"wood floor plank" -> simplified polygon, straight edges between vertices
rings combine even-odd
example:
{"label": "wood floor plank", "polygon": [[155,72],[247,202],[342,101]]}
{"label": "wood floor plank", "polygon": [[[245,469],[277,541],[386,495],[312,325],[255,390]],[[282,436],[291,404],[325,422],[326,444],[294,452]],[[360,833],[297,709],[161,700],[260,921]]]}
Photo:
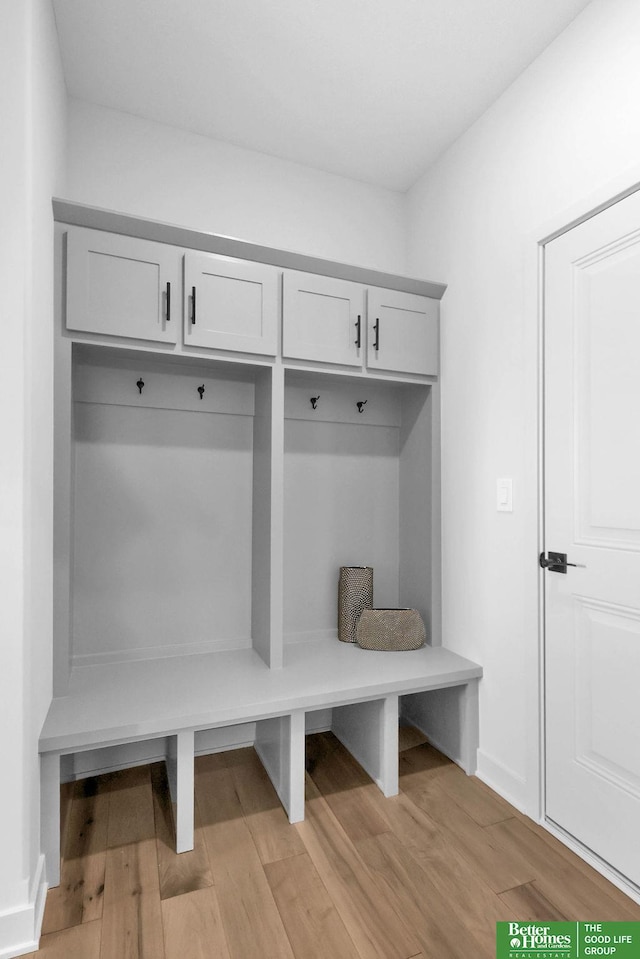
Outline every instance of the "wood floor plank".
{"label": "wood floor plank", "polygon": [[231,959],[293,959],[293,953],[281,918],[262,867],[257,870],[228,874],[216,884],[216,891]]}
{"label": "wood floor plank", "polygon": [[353,841],[378,835],[389,830],[389,824],[376,807],[384,804],[384,798],[376,785],[342,745],[331,733],[322,733],[313,737],[314,758],[309,770],[309,774],[348,836]]}
{"label": "wood floor plank", "polygon": [[427,742],[403,751],[399,754],[399,777],[401,789],[408,789],[417,781],[420,785],[424,785],[432,780],[437,778],[440,772],[453,764],[451,760],[446,757],[428,743]]}
{"label": "wood floor plank", "polygon": [[108,849],[154,838],[155,830],[153,803],[149,766],[140,766],[108,774],[103,778],[104,788],[109,795],[108,830],[107,843]]}
{"label": "wood floor plank", "polygon": [[454,764],[442,770],[438,778],[438,786],[458,804],[480,826],[490,825],[513,817],[512,807],[494,793],[487,793],[480,787],[478,778],[472,776],[468,776],[461,768]]}
{"label": "wood floor plank", "polygon": [[227,768],[212,763],[199,763],[196,779],[196,800],[228,946],[232,959],[257,959],[261,957],[293,959],[293,954],[279,913],[267,881],[252,834],[245,820],[233,776],[233,767]]}
{"label": "wood floor plank", "polygon": [[255,752],[251,751],[253,755],[249,761],[231,767],[231,774],[244,816],[263,864],[304,854],[304,847],[296,831],[292,829],[286,813],[268,776]]}
{"label": "wood floor plank", "polygon": [[419,780],[415,780],[407,792],[412,801],[443,831],[449,845],[465,859],[480,878],[496,893],[518,886],[537,878],[536,873],[518,848],[498,843],[487,830],[494,827],[481,827],[448,795],[440,788],[437,780],[431,781],[426,787],[422,787]]}
{"label": "wood floor plank", "polygon": [[166,959],[230,959],[229,951],[215,891],[212,887],[198,889],[162,901],[162,913]]}
{"label": "wood floor plank", "polygon": [[156,763],[151,766],[151,777],[161,900],[169,898],[212,886],[213,880],[203,834],[197,815],[194,832],[194,850],[178,854],[175,850],[175,818],[167,780],[165,763]]}
{"label": "wood floor plank", "polygon": [[456,923],[451,923],[452,903],[446,899],[394,834],[390,833],[359,841],[357,845],[358,852],[379,881],[384,897],[392,902],[418,941],[423,953],[430,959],[464,959],[481,954],[482,942],[474,936],[465,924],[465,914],[456,912]]}
{"label": "wood floor plank", "polygon": [[451,908],[465,917],[465,921],[472,930],[478,930],[485,936],[487,921],[493,929],[495,922],[517,918],[499,898],[486,882],[482,880],[459,850],[453,848],[449,839],[443,830],[434,824],[423,810],[413,804],[408,795],[402,794],[386,800],[387,815],[394,835],[428,876],[440,895],[449,903]]}
{"label": "wood floor plank", "polygon": [[50,933],[41,937],[38,951],[27,955],[22,959],[100,959],[101,929],[101,920],[95,920],[86,923]]}
{"label": "wood floor plank", "polygon": [[295,827],[301,835],[308,853],[332,899],[362,959],[405,959],[421,951],[421,945],[386,899],[379,885],[311,779],[307,777],[306,820]]}
{"label": "wood floor plank", "polygon": [[43,934],[99,919],[102,915],[106,852],[108,796],[99,788],[98,782],[94,777],[75,782],[69,803],[62,860],[60,885],[51,890],[47,897],[43,926]]}
{"label": "wood floor plank", "polygon": [[401,723],[398,730],[399,740],[399,751],[401,752],[417,746],[422,745],[427,742],[427,737],[419,730],[413,726]]}
{"label": "wood floor plank", "polygon": [[543,895],[535,881],[500,893],[500,899],[512,909],[518,921],[530,922],[535,921],[562,921],[568,919],[563,913]]}
{"label": "wood floor plank", "polygon": [[255,752],[253,745],[240,748],[202,755],[196,757],[196,763],[200,772],[206,772],[221,768],[227,769],[245,763],[252,762]]}
{"label": "wood floor plank", "polygon": [[215,884],[227,875],[261,869],[262,864],[250,830],[245,820],[231,769],[223,767],[212,768],[201,764],[196,775],[195,791],[198,819],[207,850],[211,870]]}
{"label": "wood floor plank", "polygon": [[292,858],[271,862],[264,867],[267,879],[281,916],[296,959],[325,959],[329,956],[333,959],[359,959],[359,955],[352,940],[347,931],[341,918],[308,854],[303,853]]}
{"label": "wood floor plank", "polygon": [[637,912],[633,903],[620,903],[603,891],[600,884],[555,851],[518,817],[486,827],[486,832],[494,842],[507,852],[526,857],[535,873],[533,877],[540,892],[569,920],[587,920],[596,915],[603,921],[617,921],[637,919]]}
{"label": "wood floor plank", "polygon": [[102,924],[102,942],[100,959],[164,959],[164,949],[162,919],[155,838],[149,838],[126,845],[120,845],[107,851],[104,905]]}

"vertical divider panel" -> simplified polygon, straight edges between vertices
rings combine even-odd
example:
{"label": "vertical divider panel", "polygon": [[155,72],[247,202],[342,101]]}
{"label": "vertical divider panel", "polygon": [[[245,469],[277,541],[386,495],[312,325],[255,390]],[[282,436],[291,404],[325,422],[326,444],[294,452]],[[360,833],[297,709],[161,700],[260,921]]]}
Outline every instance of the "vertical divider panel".
{"label": "vertical divider panel", "polygon": [[40,762],[41,782],[40,786],[41,798],[41,847],[45,857],[47,883],[50,888],[58,886],[60,882],[60,861],[61,857],[60,818],[60,755],[56,753],[45,753],[40,756]]}
{"label": "vertical divider panel", "polygon": [[262,720],[256,724],[255,749],[287,813],[291,823],[302,821],[304,817],[305,734],[305,715],[303,710],[298,710],[289,715]]}
{"label": "vertical divider panel", "polygon": [[194,846],[194,747],[195,739],[193,730],[184,730],[169,738],[168,754],[166,762],[169,787],[172,801],[175,806],[176,852],[180,853],[193,850]]}
{"label": "vertical divider panel", "polygon": [[411,388],[404,393],[400,442],[400,527],[399,602],[401,606],[419,609],[427,628],[427,642],[431,645],[441,645],[440,574],[439,396],[437,383],[427,388]]}
{"label": "vertical divider panel", "polygon": [[252,562],[252,628],[253,646],[267,665],[273,668],[281,668],[283,659],[282,640],[283,597],[282,576],[283,534],[283,495],[282,491],[284,418],[284,380],[282,367],[273,367],[261,371],[256,374],[253,461],[253,539]]}
{"label": "vertical divider panel", "polygon": [[376,783],[386,797],[398,794],[398,695],[390,695],[381,699],[334,707],[333,712],[332,731],[350,753]]}

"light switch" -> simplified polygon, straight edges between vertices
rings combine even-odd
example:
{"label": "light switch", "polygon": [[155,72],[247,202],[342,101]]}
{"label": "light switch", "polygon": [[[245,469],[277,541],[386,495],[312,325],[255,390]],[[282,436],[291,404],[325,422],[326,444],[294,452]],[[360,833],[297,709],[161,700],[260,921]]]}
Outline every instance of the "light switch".
{"label": "light switch", "polygon": [[513,511],[512,487],[512,478],[497,478],[497,510],[509,512]]}

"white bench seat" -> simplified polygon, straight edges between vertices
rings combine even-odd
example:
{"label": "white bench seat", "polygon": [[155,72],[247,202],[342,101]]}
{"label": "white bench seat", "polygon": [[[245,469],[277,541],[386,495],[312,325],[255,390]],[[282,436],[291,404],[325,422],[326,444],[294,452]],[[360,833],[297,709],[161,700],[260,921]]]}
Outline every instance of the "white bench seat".
{"label": "white bench seat", "polygon": [[[174,801],[177,805],[177,851],[185,851],[193,847],[193,752],[195,731],[256,721],[256,748],[292,822],[304,817],[304,748],[305,712],[335,707],[334,731],[388,796],[398,792],[398,697],[452,687],[461,687],[458,748],[461,766],[469,773],[475,771],[478,732],[477,683],[482,674],[482,667],[440,646],[400,653],[365,651],[354,645],[326,641],[286,646],[284,668],[270,670],[252,649],[78,668],[72,673],[67,695],[53,699],[40,738],[42,781],[43,837],[49,885],[59,882],[59,812],[60,756],[99,747],[166,737],[172,742],[167,760]],[[414,696],[411,716],[417,716]]]}

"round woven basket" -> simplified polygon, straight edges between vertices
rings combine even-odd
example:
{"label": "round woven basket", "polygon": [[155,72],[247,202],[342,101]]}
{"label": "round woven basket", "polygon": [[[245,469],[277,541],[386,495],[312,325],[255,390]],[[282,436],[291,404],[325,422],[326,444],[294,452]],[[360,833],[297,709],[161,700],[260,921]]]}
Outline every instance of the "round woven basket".
{"label": "round woven basket", "polygon": [[426,637],[426,630],[419,612],[414,609],[363,609],[358,620],[356,630],[356,640],[359,646],[366,649],[385,651],[396,651],[419,649],[424,644]]}

